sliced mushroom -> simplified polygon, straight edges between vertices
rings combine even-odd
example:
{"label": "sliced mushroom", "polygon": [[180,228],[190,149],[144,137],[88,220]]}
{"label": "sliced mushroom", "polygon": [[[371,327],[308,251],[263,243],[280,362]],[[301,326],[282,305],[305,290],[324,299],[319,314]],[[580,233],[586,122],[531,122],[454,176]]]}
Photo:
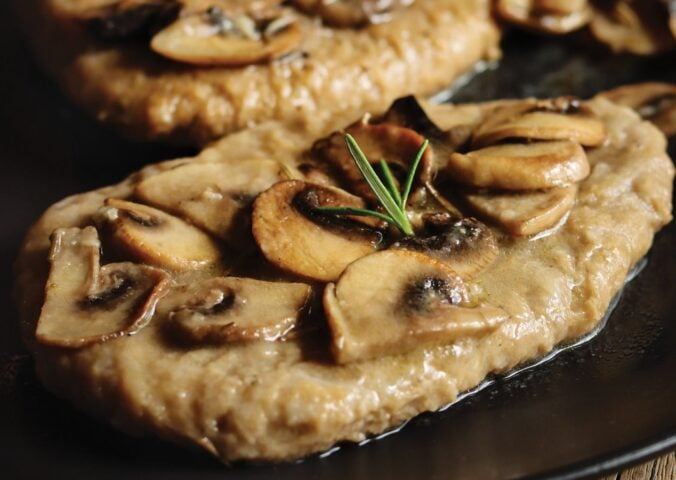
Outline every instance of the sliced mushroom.
{"label": "sliced mushroom", "polygon": [[495,5],[498,15],[506,21],[529,29],[556,34],[567,33],[579,29],[588,23],[592,16],[592,11],[586,0],[576,0],[568,2],[560,0],[497,0]]}
{"label": "sliced mushroom", "polygon": [[297,48],[301,40],[301,29],[295,17],[287,12],[262,17],[240,13],[229,15],[216,5],[203,12],[184,16],[155,35],[151,42],[151,48],[156,52],[170,59],[191,64],[200,65],[241,66],[271,60],[286,54]]}
{"label": "sliced mushroom", "polygon": [[357,27],[389,21],[393,12],[411,5],[416,0],[291,0],[295,6],[306,13],[319,16],[326,23],[333,26],[345,28],[352,27]]}
{"label": "sliced mushroom", "polygon": [[629,52],[637,54],[650,55],[674,47],[676,42],[667,22],[668,14],[656,0],[629,1],[620,1],[597,3],[597,8],[590,25],[590,30],[593,35],[615,52]]}
{"label": "sliced mushroom", "polygon": [[538,142],[527,144],[502,144],[473,151],[466,154],[452,153],[445,171],[453,180],[473,186],[515,190],[542,189],[567,185],[580,181],[588,176],[590,168],[584,149],[576,142],[565,140]]}
{"label": "sliced mushroom", "polygon": [[676,85],[666,83],[651,82],[624,86],[602,93],[601,96],[621,105],[629,106],[645,119],[652,122],[668,136],[676,135]]}
{"label": "sliced mushroom", "polygon": [[50,258],[51,267],[46,287],[45,300],[36,329],[36,339],[43,344],[67,348],[78,348],[108,341],[121,336],[135,334],[151,320],[158,300],[165,294],[170,282],[169,276],[160,269],[129,263],[114,263],[100,267],[99,260],[100,244],[96,229],[92,227],[80,228],[57,229],[53,234]]}
{"label": "sliced mushroom", "polygon": [[[395,176],[395,181],[402,183],[411,166],[412,162],[425,139],[418,133],[412,129],[389,123],[371,124],[367,117],[349,127],[343,132],[335,132],[328,137],[317,141],[312,148],[312,155],[319,160],[328,164],[336,170],[345,182],[347,190],[368,200],[373,202],[377,200],[374,194],[362,176],[345,143],[345,134],[351,134],[355,139],[365,155],[372,164],[377,164],[381,158],[385,160]],[[416,175],[418,187],[430,180],[433,174],[434,164],[432,149],[427,148],[423,154]]]}
{"label": "sliced mushroom", "polygon": [[382,239],[381,233],[363,223],[317,212],[316,207],[364,207],[363,201],[340,189],[292,180],[278,183],[258,196],[254,204],[252,220],[252,231],[260,250],[271,263],[287,271],[312,279],[323,281],[335,280],[350,263],[374,251]]}
{"label": "sliced mushroom", "polygon": [[250,237],[250,215],[249,208],[258,194],[284,178],[284,173],[278,162],[267,160],[250,160],[237,163],[236,168],[232,164],[218,163],[188,163],[144,179],[137,185],[134,194],[142,201],[169,211],[187,219],[216,237],[226,240],[230,244],[243,248]]}
{"label": "sliced mushroom", "polygon": [[175,335],[186,341],[195,342],[217,343],[260,340],[272,341],[280,339],[292,329],[309,300],[311,292],[310,286],[302,283],[284,283],[232,277],[216,277],[195,284],[181,285],[173,289],[162,301],[158,307],[158,314],[167,320],[167,325]]}
{"label": "sliced mushroom", "polygon": [[122,40],[141,37],[147,37],[172,22],[177,18],[182,7],[180,2],[176,0],[118,0],[107,2],[87,11],[82,15],[92,33],[105,40]]}
{"label": "sliced mushroom", "polygon": [[575,202],[577,191],[577,185],[538,191],[514,192],[479,192],[467,194],[465,198],[468,204],[478,215],[494,222],[506,230],[510,234],[519,236],[532,235],[554,227],[570,210]]}
{"label": "sliced mushroom", "polygon": [[336,361],[341,364],[406,352],[420,346],[449,343],[461,338],[481,336],[493,330],[509,316],[504,310],[490,306],[466,306],[471,301],[466,284],[454,271],[444,264],[422,254],[408,251],[388,250],[370,255],[351,264],[340,277],[337,284],[329,283],[324,292],[324,307],[332,334],[332,347]]}
{"label": "sliced mushroom", "polygon": [[494,262],[498,255],[499,251],[496,239],[490,229],[483,223],[473,218],[458,218],[445,213],[423,215],[424,228],[419,234],[413,237],[406,237],[393,244],[391,248],[418,251],[441,261],[448,265],[459,275],[464,278],[470,278],[475,276]]}
{"label": "sliced mushroom", "polygon": [[98,217],[99,220],[115,247],[139,261],[179,271],[211,267],[221,259],[220,251],[216,243],[206,233],[178,218],[148,206],[109,197]]}
{"label": "sliced mushroom", "polygon": [[509,106],[493,113],[492,118],[477,128],[473,135],[472,146],[476,148],[494,144],[507,139],[552,140],[572,140],[589,147],[598,146],[605,140],[606,132],[604,124],[585,110],[574,100],[563,98],[550,101],[537,101],[530,106],[531,102]]}

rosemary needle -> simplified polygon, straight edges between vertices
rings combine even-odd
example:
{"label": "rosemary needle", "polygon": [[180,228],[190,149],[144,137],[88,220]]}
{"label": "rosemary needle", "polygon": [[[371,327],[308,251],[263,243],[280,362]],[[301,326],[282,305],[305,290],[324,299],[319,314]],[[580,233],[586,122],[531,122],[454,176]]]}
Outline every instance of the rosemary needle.
{"label": "rosemary needle", "polygon": [[428,140],[424,141],[417,153],[406,178],[402,193],[397,189],[393,174],[384,159],[379,160],[379,166],[383,173],[384,180],[380,178],[353,137],[347,133],[345,139],[348,150],[363,177],[385,211],[386,215],[373,210],[348,207],[318,207],[317,210],[325,213],[337,215],[370,216],[378,218],[396,227],[406,236],[413,236],[414,232],[406,213],[406,206],[418,166],[425,151],[429,144]]}

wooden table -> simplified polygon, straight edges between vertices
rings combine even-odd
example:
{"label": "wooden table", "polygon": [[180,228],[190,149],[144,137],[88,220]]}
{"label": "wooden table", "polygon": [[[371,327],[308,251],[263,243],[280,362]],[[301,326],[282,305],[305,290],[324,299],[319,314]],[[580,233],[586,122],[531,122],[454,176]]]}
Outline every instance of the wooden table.
{"label": "wooden table", "polygon": [[666,455],[624,471],[604,477],[603,480],[672,480],[676,479],[676,451]]}

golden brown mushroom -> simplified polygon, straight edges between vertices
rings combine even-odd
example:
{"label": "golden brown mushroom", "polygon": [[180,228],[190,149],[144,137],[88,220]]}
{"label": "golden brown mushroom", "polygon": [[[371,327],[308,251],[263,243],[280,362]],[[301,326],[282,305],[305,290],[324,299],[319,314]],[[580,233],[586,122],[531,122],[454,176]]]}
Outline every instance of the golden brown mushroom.
{"label": "golden brown mushroom", "polygon": [[361,26],[386,22],[390,19],[393,12],[411,5],[416,0],[292,0],[293,4],[303,12],[321,17],[324,22],[330,25],[344,28]]}
{"label": "golden brown mushroom", "polygon": [[154,36],[151,42],[151,48],[161,55],[177,61],[198,65],[240,66],[271,60],[289,53],[298,47],[302,37],[300,25],[293,14],[285,10],[270,13],[266,11],[249,13],[230,13],[215,5],[207,10],[183,16]]}
{"label": "golden brown mushroom", "polygon": [[367,256],[351,264],[340,277],[336,284],[328,283],[324,295],[324,306],[332,335],[332,348],[336,361],[341,364],[406,352],[420,346],[450,343],[461,338],[479,336],[490,332],[509,316],[500,308],[485,305],[469,307],[469,293],[463,280],[448,266],[423,254],[400,250],[388,250]]}
{"label": "golden brown mushroom", "polygon": [[554,227],[570,210],[575,202],[577,191],[577,185],[569,185],[569,186],[544,190],[539,190],[519,192],[476,192],[468,193],[465,198],[469,206],[481,217],[495,223],[511,234],[519,236],[532,235]]}
{"label": "golden brown mushroom", "polygon": [[143,201],[181,216],[215,236],[225,240],[241,249],[250,237],[250,215],[249,208],[258,194],[284,178],[284,173],[279,163],[271,160],[250,160],[237,163],[236,167],[226,163],[188,163],[147,178],[137,184],[134,195]]}
{"label": "golden brown mushroom", "polygon": [[158,308],[158,314],[166,319],[174,334],[187,341],[214,343],[261,340],[272,341],[280,339],[292,329],[309,300],[311,292],[310,286],[302,283],[287,283],[263,281],[245,278],[227,277],[216,277],[197,283],[175,287],[162,301]]}
{"label": "golden brown mushroom", "polygon": [[101,267],[99,263],[100,242],[95,227],[58,229],[52,234],[52,246],[49,258],[51,267],[46,287],[45,300],[37,325],[36,337],[39,342],[48,345],[69,348],[78,348],[108,341],[121,336],[134,334],[144,327],[151,319],[158,301],[166,292],[170,283],[169,276],[160,269],[129,263],[113,263]]}
{"label": "golden brown mushroom", "polygon": [[676,135],[676,84],[649,82],[624,86],[602,93],[601,96],[621,105],[629,106],[645,119],[651,121],[667,136]]}
{"label": "golden brown mushroom", "polygon": [[588,23],[592,16],[592,11],[586,0],[497,0],[495,4],[496,12],[503,20],[525,28],[555,34],[563,34],[579,29]]}
{"label": "golden brown mushroom", "polygon": [[382,238],[381,233],[364,223],[317,212],[316,207],[365,207],[362,200],[340,189],[292,180],[278,183],[258,196],[254,204],[252,220],[252,231],[259,248],[268,261],[285,270],[307,278],[323,281],[334,281],[349,263],[374,251]]}
{"label": "golden brown mushroom", "polygon": [[455,181],[474,186],[514,190],[541,189],[568,185],[580,181],[588,176],[590,168],[584,149],[576,142],[568,140],[561,140],[526,144],[501,144],[472,151],[466,154],[454,153],[450,156],[445,172]]}
{"label": "golden brown mushroom", "polygon": [[211,267],[221,259],[220,250],[212,238],[197,228],[178,218],[151,207],[119,199],[109,198],[99,215],[98,219],[111,242],[115,247],[136,260],[178,271]]}

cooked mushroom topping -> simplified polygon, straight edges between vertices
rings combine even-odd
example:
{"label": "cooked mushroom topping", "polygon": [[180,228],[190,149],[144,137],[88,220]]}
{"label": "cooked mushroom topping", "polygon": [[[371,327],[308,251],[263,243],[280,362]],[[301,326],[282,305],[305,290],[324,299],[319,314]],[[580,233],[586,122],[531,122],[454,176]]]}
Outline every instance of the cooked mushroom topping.
{"label": "cooked mushroom topping", "polygon": [[473,136],[472,145],[475,149],[509,139],[550,140],[572,140],[588,147],[598,146],[604,141],[606,134],[604,124],[581,106],[576,98],[563,98],[545,101],[526,101],[507,106],[492,113],[491,118],[478,127]]}
{"label": "cooked mushroom topping", "polygon": [[252,219],[252,231],[260,250],[271,263],[287,271],[312,279],[323,281],[335,280],[349,263],[374,251],[382,239],[381,233],[363,222],[324,214],[317,211],[317,207],[347,206],[360,208],[365,205],[361,199],[337,188],[311,184],[302,181],[292,180],[278,183],[258,196],[254,204]]}
{"label": "cooked mushroom topping", "polygon": [[181,2],[174,0],[119,0],[85,13],[86,20],[92,32],[96,35],[107,40],[120,40],[141,37],[148,37],[175,20],[178,16],[181,9]]}
{"label": "cooked mushroom topping", "polygon": [[218,6],[214,6],[203,12],[184,16],[154,36],[151,42],[151,48],[156,52],[168,58],[182,62],[200,65],[241,66],[271,60],[291,52],[299,45],[301,38],[301,30],[296,18],[292,14],[287,12],[261,17],[244,13],[229,15]]}
{"label": "cooked mushroom topping", "polygon": [[676,85],[664,83],[651,82],[619,87],[604,93],[600,95],[618,104],[631,107],[644,118],[652,122],[668,136],[676,135]]}
{"label": "cooked mushroom topping", "polygon": [[178,218],[151,207],[118,199],[108,198],[98,217],[114,246],[140,261],[178,271],[208,267],[217,263],[222,258],[218,247],[209,236],[197,228]]}
{"label": "cooked mushroom topping", "polygon": [[[401,186],[417,153],[423,144],[425,139],[418,133],[412,129],[389,123],[372,124],[368,122],[368,117],[363,120],[352,125],[343,132],[335,132],[328,137],[318,141],[312,147],[312,156],[334,167],[345,182],[347,190],[371,202],[376,202],[377,198],[365,180],[346,146],[345,135],[351,133],[370,163],[377,164],[381,159],[385,160],[394,175],[397,188]],[[434,165],[432,149],[427,148],[423,154],[417,172],[417,184],[418,188],[432,178]]]}
{"label": "cooked mushroom topping", "polygon": [[578,143],[568,140],[538,142],[527,144],[502,144],[473,151],[466,154],[455,153],[450,156],[446,171],[456,181],[478,187],[485,187],[514,190],[541,189],[567,185],[580,181],[588,176],[590,169],[584,150]]}
{"label": "cooked mushroom topping", "polygon": [[587,0],[574,0],[570,1],[560,0],[496,0],[496,9],[499,16],[505,20],[525,28],[558,34],[566,33],[580,28],[587,24],[593,14]]}
{"label": "cooked mushroom topping", "polygon": [[279,163],[269,160],[251,160],[239,162],[235,165],[220,163],[188,163],[144,179],[136,187],[134,195],[145,202],[169,211],[187,219],[213,235],[225,240],[230,244],[240,247],[250,239],[250,221],[249,208],[258,194],[284,178],[284,174]]}
{"label": "cooked mushroom topping", "polygon": [[218,277],[206,280],[196,284],[182,285],[175,288],[164,298],[158,307],[158,315],[166,318],[168,327],[183,340],[194,342],[216,343],[259,340],[275,341],[281,338],[292,329],[309,299],[311,292],[310,286],[300,283],[283,283],[262,281],[246,278]]}
{"label": "cooked mushroom topping", "polygon": [[467,287],[461,278],[445,264],[419,253],[399,250],[388,250],[367,256],[349,265],[336,284],[328,283],[324,293],[324,307],[332,334],[332,348],[337,362],[342,364],[406,352],[419,346],[449,343],[461,338],[479,336],[490,332],[509,316],[504,310],[490,306],[467,307],[471,299]]}
{"label": "cooked mushroom topping", "polygon": [[37,326],[36,337],[39,342],[48,345],[69,348],[78,348],[107,341],[121,336],[135,334],[150,321],[159,298],[165,293],[170,282],[168,275],[161,270],[151,267],[126,263],[115,263],[100,267],[99,260],[100,243],[95,227],[57,229],[52,236],[52,246],[49,259],[51,267],[46,287],[45,300]]}
{"label": "cooked mushroom topping", "polygon": [[406,237],[393,244],[392,248],[418,251],[442,261],[463,278],[473,277],[486,268],[498,257],[498,247],[494,236],[488,227],[474,218],[465,218],[459,219],[446,213],[427,214],[423,217],[424,225],[423,231],[414,237]]}
{"label": "cooked mushroom topping", "polygon": [[466,194],[466,200],[470,207],[475,210],[478,215],[494,222],[506,230],[510,234],[519,236],[532,235],[554,227],[574,205],[577,192],[577,184],[565,187],[542,190],[519,192],[478,192]]}
{"label": "cooked mushroom topping", "polygon": [[324,22],[330,25],[340,27],[358,27],[370,24],[382,23],[390,20],[392,13],[412,4],[415,0],[292,0],[293,4],[306,13],[320,16]]}
{"label": "cooked mushroom topping", "polygon": [[628,1],[617,0],[608,2],[597,2],[597,9],[590,23],[590,31],[596,38],[604,43],[612,50],[616,52],[626,51],[637,54],[653,54],[674,47],[676,42],[666,19],[670,15],[657,0]]}

